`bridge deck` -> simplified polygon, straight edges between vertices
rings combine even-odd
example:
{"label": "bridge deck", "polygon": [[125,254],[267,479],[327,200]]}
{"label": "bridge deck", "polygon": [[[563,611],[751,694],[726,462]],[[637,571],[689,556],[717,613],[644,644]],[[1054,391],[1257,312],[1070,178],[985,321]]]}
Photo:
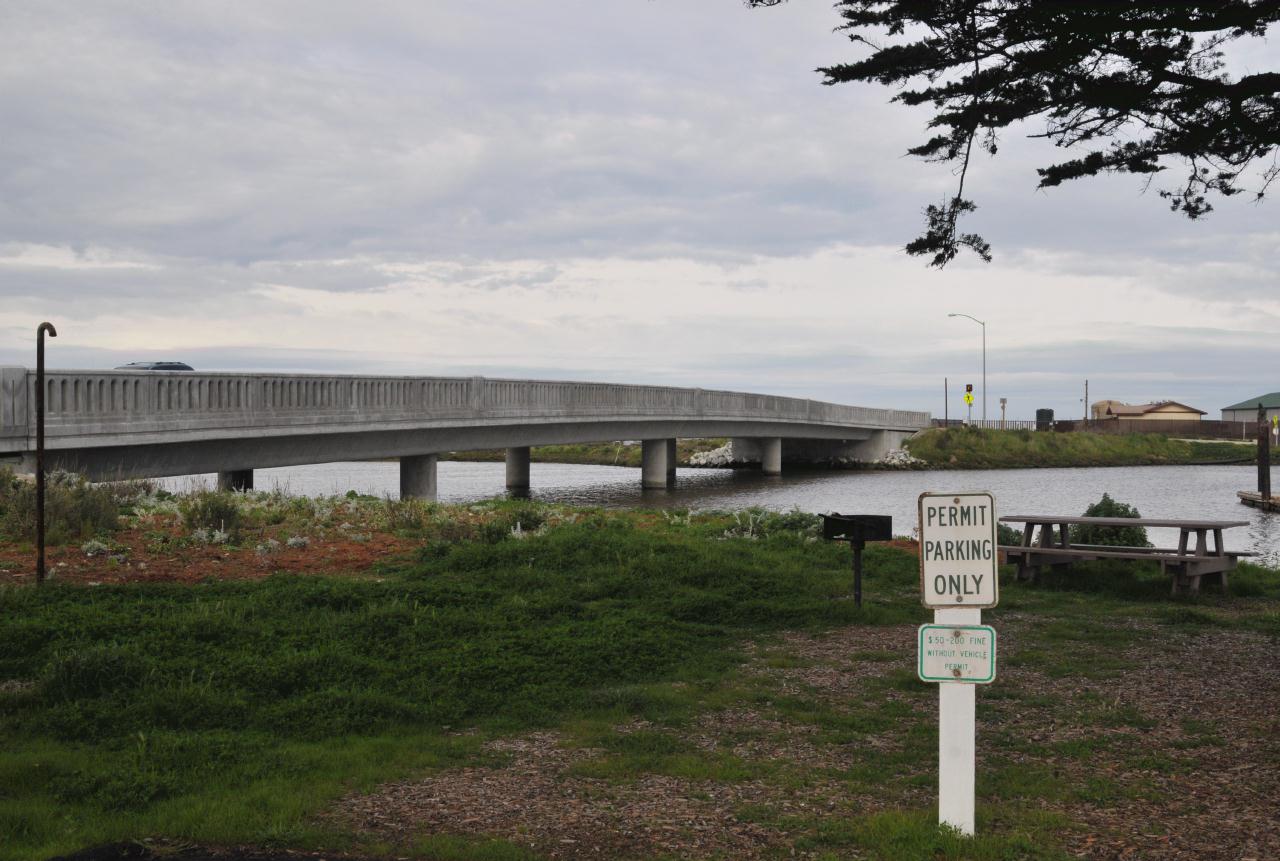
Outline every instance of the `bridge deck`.
{"label": "bridge deck", "polygon": [[[46,444],[56,462],[98,474],[155,475],[428,453],[449,450],[605,440],[734,435],[863,440],[880,431],[912,432],[929,424],[928,413],[852,406],[771,395],[675,387],[473,377],[408,377],[60,370],[45,374]],[[20,456],[34,448],[35,372],[24,368],[0,368],[0,455]]]}

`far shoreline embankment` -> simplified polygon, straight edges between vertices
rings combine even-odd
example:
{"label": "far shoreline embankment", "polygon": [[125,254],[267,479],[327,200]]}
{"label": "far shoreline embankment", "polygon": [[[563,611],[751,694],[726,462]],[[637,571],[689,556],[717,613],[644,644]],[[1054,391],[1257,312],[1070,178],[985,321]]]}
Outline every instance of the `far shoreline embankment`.
{"label": "far shoreline embankment", "polygon": [[[1250,441],[1176,439],[1160,434],[1100,434],[1096,433],[982,429],[970,426],[925,429],[905,442],[903,448],[891,450],[883,459],[871,462],[842,458],[820,461],[795,461],[782,451],[785,463],[817,468],[883,470],[920,469],[958,470],[1193,465],[1236,465],[1255,462],[1256,445]],[[640,467],[641,447],[638,441],[607,442],[532,447],[532,462]],[[752,468],[755,464],[734,454],[732,441],[724,439],[682,439],[678,441],[677,464],[683,468],[733,469]],[[440,459],[467,462],[499,462],[506,456],[502,450],[447,452]]]}

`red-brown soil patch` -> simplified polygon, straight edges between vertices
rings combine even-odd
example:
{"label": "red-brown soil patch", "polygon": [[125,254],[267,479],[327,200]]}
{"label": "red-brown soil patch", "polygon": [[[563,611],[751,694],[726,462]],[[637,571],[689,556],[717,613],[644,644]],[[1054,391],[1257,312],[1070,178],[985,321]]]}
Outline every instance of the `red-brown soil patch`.
{"label": "red-brown soil patch", "polygon": [[[89,557],[78,544],[46,548],[46,567],[53,579],[80,584],[111,584],[149,582],[172,582],[195,583],[210,579],[229,580],[260,579],[275,573],[330,575],[368,572],[374,565],[418,546],[421,542],[385,533],[373,533],[358,541],[342,535],[310,538],[307,547],[288,547],[283,537],[264,534],[237,547],[193,543],[156,550],[152,539],[136,528],[115,533],[111,541],[123,547],[118,551]],[[0,542],[0,584],[34,583],[35,553],[33,546]],[[273,537],[281,546],[266,553],[258,553],[257,546]]]}

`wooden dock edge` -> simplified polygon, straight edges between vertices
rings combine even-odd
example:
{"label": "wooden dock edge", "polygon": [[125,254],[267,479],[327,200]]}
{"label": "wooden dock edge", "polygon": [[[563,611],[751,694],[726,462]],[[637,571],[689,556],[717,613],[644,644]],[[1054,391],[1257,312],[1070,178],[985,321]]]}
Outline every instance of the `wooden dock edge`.
{"label": "wooden dock edge", "polygon": [[1280,511],[1280,497],[1272,496],[1265,498],[1261,496],[1258,492],[1250,491],[1238,491],[1237,494],[1240,502],[1251,507],[1273,512]]}

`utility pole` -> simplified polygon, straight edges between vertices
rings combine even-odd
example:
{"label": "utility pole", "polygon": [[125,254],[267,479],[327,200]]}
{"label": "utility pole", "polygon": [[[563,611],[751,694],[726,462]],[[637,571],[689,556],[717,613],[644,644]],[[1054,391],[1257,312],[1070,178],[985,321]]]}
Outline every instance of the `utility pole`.
{"label": "utility pole", "polygon": [[1266,500],[1271,498],[1270,467],[1269,433],[1266,420],[1266,411],[1261,401],[1259,401],[1257,416],[1257,458],[1258,492],[1260,499]]}
{"label": "utility pole", "polygon": [[1090,384],[1086,378],[1084,388],[1084,419],[1086,423],[1086,427],[1090,418],[1089,395],[1088,389]]}
{"label": "utility pole", "polygon": [[948,426],[949,422],[949,399],[948,378],[944,376],[944,428]]}

